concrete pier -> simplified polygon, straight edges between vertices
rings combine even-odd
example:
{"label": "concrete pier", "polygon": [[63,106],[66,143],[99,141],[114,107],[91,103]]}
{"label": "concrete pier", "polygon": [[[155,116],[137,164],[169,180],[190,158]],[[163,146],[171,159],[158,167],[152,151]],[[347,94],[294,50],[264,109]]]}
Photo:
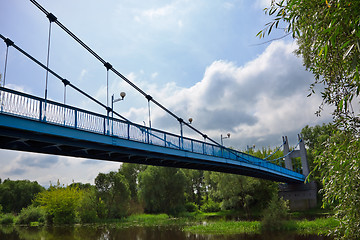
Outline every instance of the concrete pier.
{"label": "concrete pier", "polygon": [[285,200],[289,200],[289,205],[290,209],[294,211],[301,210],[305,210],[310,209],[316,207],[317,203],[317,185],[314,181],[309,183],[303,184],[283,184],[279,185],[279,194],[278,192],[279,197],[281,197]]}
{"label": "concrete pier", "polygon": [[[279,184],[279,197],[281,197],[285,200],[289,200],[290,209],[295,211],[298,210],[305,210],[316,207],[317,203],[317,186],[315,182],[309,182],[311,183],[291,184]],[[285,167],[288,169],[293,170],[293,158],[301,157],[302,173],[306,178],[310,172],[307,159],[307,154],[304,142],[301,135],[298,135],[299,143],[299,149],[290,151],[287,136],[283,137],[284,146],[283,147],[285,158]]]}

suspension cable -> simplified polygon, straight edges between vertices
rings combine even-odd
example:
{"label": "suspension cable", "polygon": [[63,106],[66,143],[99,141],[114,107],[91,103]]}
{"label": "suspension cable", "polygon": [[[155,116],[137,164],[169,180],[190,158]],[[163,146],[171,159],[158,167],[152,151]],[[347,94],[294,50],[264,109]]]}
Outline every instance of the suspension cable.
{"label": "suspension cable", "polygon": [[[206,138],[207,139],[214,144],[233,153],[236,156],[247,161],[247,160],[237,154],[235,150],[225,147],[220,144],[186,122],[182,121],[182,119],[154,99],[152,97],[150,101],[151,101],[156,105],[162,109],[167,113],[176,119],[180,123],[184,124],[191,129],[202,136],[206,142]],[[83,47],[103,64],[107,64],[107,62],[81,40],[74,34],[56,19],[55,23]],[[112,67],[109,69],[114,73],[121,78],[145,97],[150,96],[147,94],[123,75],[114,68]],[[34,0],[29,0],[37,7],[47,16],[52,13],[50,13],[38,3]],[[107,111],[112,110],[108,107],[106,107]],[[119,113],[115,115],[121,116]],[[79,88],[77,90],[82,92]],[[130,121],[126,119],[126,121]],[[100,105],[104,106],[103,104]],[[124,119],[126,118],[121,117]]]}
{"label": "suspension cable", "polygon": [[[62,81],[66,88],[67,84],[68,85],[80,93],[96,103],[107,110],[108,112],[112,111],[115,115],[121,118],[127,122],[127,123],[134,124],[129,120],[124,117],[118,113],[114,111],[109,107],[106,106],[102,103],[85,92],[74,85],[70,83],[70,81],[62,77],[51,69],[46,66],[38,60],[25,51],[19,47],[12,41],[8,38],[6,38],[1,34],[0,33],[0,38],[3,39],[6,44],[8,44],[13,47],[28,58],[50,73],[57,78]],[[219,144],[215,142],[216,144],[221,146],[223,149],[227,149],[230,153],[231,152],[240,159],[241,159],[246,162],[250,162],[248,160],[241,156],[237,154],[238,152],[232,149],[224,147]],[[188,125],[187,123],[183,121],[180,117],[178,121]],[[206,138],[209,139],[214,142],[214,141],[209,138],[205,135],[203,135],[206,142]],[[199,132],[199,131],[194,128],[195,130]]]}
{"label": "suspension cable", "polygon": [[285,155],[276,159],[270,160],[268,161],[276,161],[282,159],[283,159],[288,156],[295,151],[295,150],[302,140],[300,137],[299,141],[293,149],[293,150],[288,153]]}
{"label": "suspension cable", "polygon": [[6,80],[7,64],[8,58],[8,54],[9,46],[12,46],[14,44],[12,40],[11,42],[11,40],[7,38],[3,40],[5,41],[7,47],[6,48],[5,62],[4,71],[3,83],[3,87],[5,87]]}
{"label": "suspension cable", "polygon": [[[56,19],[55,23],[69,35],[82,46],[91,54],[96,58],[103,64],[105,65],[107,62],[102,58],[94,51],[67,28],[57,20]],[[145,92],[133,83],[123,75],[114,68],[109,69],[114,73],[121,78],[145,97],[149,95],[145,93]],[[193,127],[189,124],[185,122],[183,122],[185,125],[191,129],[199,134],[206,139],[208,139],[216,145],[220,146],[224,148],[226,148],[225,147],[210,138],[205,134]],[[162,109],[173,117],[180,122],[180,118],[175,114],[158,102],[154,99],[152,97],[152,99],[148,101],[153,101],[153,103]],[[30,0],[33,4],[41,10],[45,15],[49,15],[50,13],[38,3],[34,0]]]}
{"label": "suspension cable", "polygon": [[146,97],[148,101],[148,116],[149,120],[148,118],[149,122],[149,127],[151,130],[151,115],[150,104],[150,100],[153,98],[149,95],[146,96]]}
{"label": "suspension cable", "polygon": [[[51,35],[51,30],[52,22],[56,21],[57,18],[52,14],[51,13],[47,15],[47,16],[49,20],[49,24],[48,39],[47,57],[46,67],[49,68],[50,55],[50,51]],[[48,75],[49,71],[47,69],[46,72],[45,89],[45,103],[47,99],[48,83]],[[46,103],[45,106],[46,108]]]}
{"label": "suspension cable", "polygon": [[285,144],[285,140],[281,145],[281,146],[277,148],[275,152],[274,152],[262,160],[267,160],[269,158],[273,155],[280,150],[280,148]]}
{"label": "suspension cable", "polygon": [[[96,103],[111,112],[111,108],[108,107],[96,99],[77,87],[71,83],[67,79],[63,78],[58,74],[51,69],[47,67],[42,63],[25,51],[19,47],[13,42],[10,39],[6,38],[1,34],[0,35],[1,40],[2,38],[5,42],[9,40],[12,44],[10,45],[13,47],[21,53],[37,64],[57,78],[62,81],[65,85],[68,85],[80,93]],[[113,113],[127,122],[131,123],[132,122],[121,115],[115,112]]]}

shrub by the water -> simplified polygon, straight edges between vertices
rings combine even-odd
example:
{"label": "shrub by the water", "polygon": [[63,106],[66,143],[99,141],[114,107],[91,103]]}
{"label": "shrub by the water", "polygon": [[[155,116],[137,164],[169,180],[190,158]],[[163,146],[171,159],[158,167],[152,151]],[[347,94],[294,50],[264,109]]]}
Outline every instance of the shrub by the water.
{"label": "shrub by the water", "polygon": [[14,215],[9,213],[9,214],[0,215],[0,224],[9,225],[14,223],[15,221],[15,217]]}
{"label": "shrub by the water", "polygon": [[220,204],[216,202],[212,201],[214,200],[209,199],[206,203],[202,205],[200,210],[203,212],[217,212],[221,210]]}
{"label": "shrub by the water", "polygon": [[277,194],[274,194],[268,206],[264,211],[262,220],[261,222],[261,226],[262,230],[268,231],[279,230],[283,228],[285,222],[288,218],[289,216],[289,212],[288,214],[289,209],[287,201],[283,200],[283,199],[278,197]]}
{"label": "shrub by the water", "polygon": [[95,192],[91,190],[86,190],[88,191],[84,191],[82,195],[77,208],[78,216],[79,217],[81,222],[84,223],[91,223],[95,222],[99,219],[97,211],[97,207],[101,205],[102,204],[101,199],[97,199]]}
{"label": "shrub by the water", "polygon": [[39,193],[36,198],[35,202],[43,206],[46,211],[46,215],[47,223],[62,224],[70,224],[75,223],[76,219],[76,209],[81,198],[82,192],[76,187],[62,187],[59,182],[56,186],[51,186],[49,190]]}
{"label": "shrub by the water", "polygon": [[192,202],[187,202],[185,205],[186,211],[189,212],[195,212],[199,211],[199,209],[198,205]]}
{"label": "shrub by the water", "polygon": [[29,225],[33,222],[37,222],[43,224],[45,223],[46,216],[46,212],[44,208],[38,207],[36,207],[32,205],[31,205],[26,208],[23,208],[20,213],[19,216],[17,223],[20,224],[29,224]]}

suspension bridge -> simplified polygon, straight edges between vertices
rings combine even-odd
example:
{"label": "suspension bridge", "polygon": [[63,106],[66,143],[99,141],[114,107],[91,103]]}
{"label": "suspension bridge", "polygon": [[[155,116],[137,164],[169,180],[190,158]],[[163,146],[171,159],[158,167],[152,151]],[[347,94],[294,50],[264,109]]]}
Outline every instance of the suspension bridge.
{"label": "suspension bridge", "polygon": [[[49,33],[47,63],[43,64],[15,43],[15,39],[10,39],[0,34],[0,38],[6,43],[6,51],[3,84],[0,88],[0,148],[7,149],[84,158],[162,166],[216,171],[237,174],[287,183],[303,183],[308,172],[302,171],[305,175],[292,170],[291,163],[287,162],[286,167],[279,166],[266,159],[261,159],[242,152],[227,148],[212,139],[179,117],[133,83],[102,58],[59,21],[54,14],[50,13],[34,0],[30,0],[36,7],[42,11],[49,20]],[[113,110],[108,103],[104,104],[70,82],[48,67],[49,61],[51,34],[51,28],[55,23],[100,62],[106,69],[108,82],[108,72],[111,71],[126,82],[147,99],[149,106],[149,117],[150,115],[150,103],[153,103],[179,122],[180,126],[180,135],[157,129],[151,127],[151,120],[148,127],[134,123]],[[12,47],[46,71],[46,86],[44,98],[18,91],[6,87],[6,74],[8,49]],[[62,82],[65,88],[70,87],[105,109],[106,114],[101,114],[49,100],[47,94],[47,81],[49,73]],[[183,127],[188,127],[205,140],[203,141],[183,136]],[[291,151],[281,158],[288,159]]]}

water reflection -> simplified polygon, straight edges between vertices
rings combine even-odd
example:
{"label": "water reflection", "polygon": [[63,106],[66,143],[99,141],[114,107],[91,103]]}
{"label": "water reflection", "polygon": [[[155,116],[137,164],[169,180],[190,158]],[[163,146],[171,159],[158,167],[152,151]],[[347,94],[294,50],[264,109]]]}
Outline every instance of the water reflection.
{"label": "water reflection", "polygon": [[330,240],[331,238],[313,235],[301,235],[289,233],[276,233],[258,235],[260,234],[252,235],[240,234],[227,236],[223,235],[215,235],[193,234],[182,231],[180,227],[137,227],[119,228],[101,225],[89,225],[85,226],[72,226],[50,227],[40,227],[0,226],[0,239],[13,240],[120,240],[125,239],[148,240],[214,240],[274,240]]}

